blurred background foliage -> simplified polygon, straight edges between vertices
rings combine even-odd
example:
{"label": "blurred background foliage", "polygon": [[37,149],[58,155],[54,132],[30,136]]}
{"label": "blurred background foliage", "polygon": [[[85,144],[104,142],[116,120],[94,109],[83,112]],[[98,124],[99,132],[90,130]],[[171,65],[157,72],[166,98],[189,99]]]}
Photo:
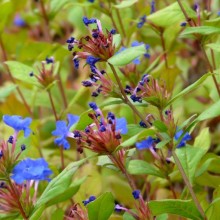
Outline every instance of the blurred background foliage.
{"label": "blurred background foliage", "polygon": [[[7,114],[13,114],[25,116],[30,116],[34,119],[32,125],[33,135],[27,138],[20,138],[19,142],[27,144],[27,149],[22,156],[35,158],[43,156],[47,160],[55,175],[59,173],[60,166],[59,151],[58,147],[54,145],[51,133],[55,128],[55,123],[47,91],[41,87],[35,78],[29,76],[30,73],[39,74],[38,70],[42,60],[52,56],[55,58],[56,64],[55,72],[56,80],[51,86],[51,91],[57,113],[60,119],[66,119],[66,113],[81,115],[79,126],[83,128],[90,120],[87,116],[88,102],[95,100],[104,111],[111,110],[119,116],[126,117],[129,124],[137,123],[138,119],[134,117],[130,109],[115,98],[107,99],[100,96],[96,98],[91,97],[90,89],[82,87],[81,82],[89,77],[89,68],[80,66],[79,70],[75,70],[72,63],[72,54],[68,51],[66,41],[71,35],[78,39],[89,33],[82,21],[83,16],[98,18],[102,23],[104,29],[116,28],[121,35],[123,45],[129,47],[134,40],[150,44],[150,60],[143,59],[137,69],[141,75],[147,72],[155,77],[165,80],[174,96],[208,72],[208,68],[199,44],[219,43],[220,39],[219,35],[212,35],[204,38],[200,42],[189,37],[185,38],[181,34],[183,28],[180,24],[186,20],[173,0],[165,1],[156,1],[156,12],[150,15],[150,1],[145,0],[129,1],[106,1],[96,0],[92,3],[84,0],[18,0],[0,0],[0,116]],[[114,169],[109,169],[104,156],[89,161],[76,172],[75,179],[86,177],[78,192],[74,197],[74,201],[80,203],[90,195],[99,195],[104,192],[111,191],[116,201],[130,208],[134,200],[131,194],[131,190],[121,174]],[[205,128],[209,127],[207,138],[210,143],[209,151],[202,159],[199,164],[195,179],[199,194],[199,199],[207,206],[206,196],[211,200],[219,197],[220,189],[219,167],[220,141],[219,135],[220,129],[220,117],[201,122],[194,130],[192,134],[194,138]],[[198,115],[219,99],[218,95],[211,78],[209,76],[199,88],[180,98],[172,104],[176,121],[181,125],[184,121],[194,114]],[[172,198],[171,192],[167,188],[167,181],[159,177],[143,175],[143,179],[138,179],[137,183],[141,186],[146,177],[150,184],[146,186],[150,192],[149,199],[157,199]],[[219,27],[220,19],[217,14],[220,4],[218,0],[208,1],[199,1],[201,9],[201,19],[204,25]],[[68,206],[68,202],[60,203],[58,207],[52,206],[45,211],[41,219],[62,219],[63,212]],[[71,141],[71,149],[65,152],[65,165],[82,157],[76,153],[75,141]],[[216,65],[214,69],[219,82],[220,50],[213,50]],[[0,130],[0,139],[6,139],[10,136],[12,131],[1,123]],[[183,187],[180,175],[174,171],[170,178],[177,184],[177,190]],[[145,114],[158,114],[153,106],[138,107]],[[186,4],[192,17],[196,19],[196,14],[193,8],[194,1],[187,0]],[[209,211],[212,220],[219,219],[219,215],[215,214],[218,207],[218,202]],[[148,22],[141,28],[137,28],[137,24],[142,15],[147,15]],[[141,129],[134,128],[125,138],[129,138]],[[163,52],[167,52],[167,61],[169,68],[166,68],[166,63],[162,58]],[[152,159],[148,151],[141,156],[149,161]],[[210,47],[205,47],[208,57],[212,59]],[[30,112],[24,105],[20,93],[30,107]],[[130,157],[138,157],[139,153],[131,150]],[[125,86],[127,81],[125,76],[121,74],[120,78]],[[111,219],[122,219],[121,215],[114,214]],[[100,64],[108,72],[110,67]],[[204,185],[208,191],[200,191]],[[178,219],[171,214],[169,219]],[[41,184],[40,188],[45,189],[45,184]],[[176,193],[180,196],[182,192],[180,190]],[[161,44],[163,35],[164,46]],[[92,153],[85,151],[87,156]],[[156,25],[156,30],[152,24]]]}

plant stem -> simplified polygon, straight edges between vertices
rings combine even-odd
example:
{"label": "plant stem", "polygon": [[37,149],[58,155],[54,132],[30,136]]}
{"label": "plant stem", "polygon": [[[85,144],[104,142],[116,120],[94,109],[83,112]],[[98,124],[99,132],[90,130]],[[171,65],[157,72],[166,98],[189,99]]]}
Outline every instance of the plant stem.
{"label": "plant stem", "polygon": [[[216,78],[214,74],[213,68],[209,61],[208,57],[205,51],[205,50],[202,45],[201,42],[200,42],[200,46],[203,53],[206,61],[208,65],[208,67],[211,73],[212,73],[212,77],[216,88],[219,96],[220,98],[220,89]],[[191,27],[192,27],[196,26],[195,22],[189,17],[181,2],[181,0],[177,0],[178,3],[185,17],[187,22],[188,22]],[[198,41],[200,41],[200,40],[198,38]]]}
{"label": "plant stem", "polygon": [[44,2],[43,4],[43,0],[40,0],[40,7],[44,21],[44,23],[45,23],[43,27],[44,29],[44,33],[46,41],[50,42],[51,40],[49,25],[49,21],[45,7]]}
{"label": "plant stem", "polygon": [[58,75],[58,82],[61,94],[63,101],[63,102],[65,109],[69,106],[68,105],[66,96],[63,86],[60,75],[60,73],[56,74]]}
{"label": "plant stem", "polygon": [[[58,117],[56,112],[54,103],[52,97],[50,90],[47,90],[49,97],[53,112],[56,122],[58,119]],[[61,163],[62,170],[65,168],[64,159],[63,147],[61,145],[60,149],[60,153]]]}
{"label": "plant stem", "polygon": [[[22,101],[28,112],[32,117],[33,115],[33,114],[23,95],[19,87],[16,87],[16,89]],[[3,62],[7,61],[7,56],[3,43],[1,37],[0,39],[0,45],[2,52]],[[12,83],[16,85],[16,82],[11,73],[7,65],[5,65],[6,67],[6,69],[8,73],[9,77],[12,82]]]}
{"label": "plant stem", "polygon": [[188,189],[195,204],[198,210],[204,219],[207,219],[205,215],[205,213],[202,208],[197,198],[195,192],[194,194],[193,188],[187,176],[186,175],[181,163],[177,155],[176,156],[175,150],[172,150],[172,155],[178,168],[185,183]]}
{"label": "plant stem", "polygon": [[166,69],[168,69],[168,65],[167,54],[166,49],[165,42],[163,34],[163,30],[160,31],[160,35],[163,51],[163,55],[165,62]]}
{"label": "plant stem", "polygon": [[123,102],[124,100],[125,104],[129,105],[133,111],[144,123],[150,127],[151,126],[150,124],[145,118],[136,108],[130,101],[127,96],[124,90],[119,78],[115,69],[113,65],[109,63],[109,65],[113,72],[115,78],[118,84],[120,90],[123,97]]}
{"label": "plant stem", "polygon": [[126,38],[126,34],[122,21],[119,10],[117,9],[116,8],[116,12],[119,22],[121,28],[124,38]]}

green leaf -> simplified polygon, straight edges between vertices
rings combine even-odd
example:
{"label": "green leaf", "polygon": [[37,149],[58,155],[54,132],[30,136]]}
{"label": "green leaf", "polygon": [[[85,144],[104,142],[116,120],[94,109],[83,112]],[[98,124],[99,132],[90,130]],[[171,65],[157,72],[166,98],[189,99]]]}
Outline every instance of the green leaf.
{"label": "green leaf", "polygon": [[154,125],[158,130],[162,132],[166,132],[167,131],[167,127],[166,126],[163,122],[159,120],[155,120],[153,123],[153,127]]}
{"label": "green leaf", "polygon": [[143,130],[139,133],[133,136],[125,141],[121,143],[119,147],[128,147],[133,145],[138,141],[149,136],[151,136],[155,134],[155,131],[152,129],[145,129]]}
{"label": "green leaf", "polygon": [[56,209],[54,212],[53,212],[51,216],[51,220],[59,220],[63,219],[63,218],[65,214],[63,209],[61,208]]}
{"label": "green leaf", "polygon": [[181,33],[180,37],[185,38],[187,38],[193,35],[193,34],[208,35],[215,34],[219,34],[220,32],[220,28],[209,26],[201,26],[197,27],[188,27]]}
{"label": "green leaf", "polygon": [[171,139],[169,138],[167,139],[166,139],[162,141],[159,142],[156,146],[156,148],[160,149],[164,147],[165,146],[167,146],[165,145],[169,143]]}
{"label": "green leaf", "polygon": [[121,4],[114,5],[112,6],[119,9],[129,7],[136,3],[138,0],[125,0],[120,3]]}
{"label": "green leaf", "polygon": [[168,106],[169,105],[175,101],[177,99],[185,95],[195,89],[199,87],[207,78],[208,77],[212,74],[210,73],[206,73],[208,74],[205,74],[198,80],[192,84],[176,95],[168,102]]}
{"label": "green leaf", "polygon": [[176,149],[176,153],[182,165],[185,172],[191,183],[192,184],[194,180],[195,176],[195,172],[198,165],[202,157],[205,155],[206,151],[205,149],[197,147],[194,147],[187,145],[186,146],[178,149]]}
{"label": "green leaf", "polygon": [[152,165],[145,161],[141,160],[131,160],[128,165],[128,171],[130,174],[137,175],[145,174],[150,175],[161,177],[163,178],[164,176],[164,174],[158,169],[152,166]]}
{"label": "green leaf", "polygon": [[60,11],[61,11],[61,9],[68,3],[72,1],[68,0],[61,0],[63,1],[57,0],[51,0],[50,3],[50,10],[49,15],[50,19],[54,18],[56,14]]}
{"label": "green leaf", "polygon": [[6,61],[7,66],[8,66],[11,73],[14,78],[33,85],[41,86],[35,77],[30,77],[29,73],[32,72],[33,72],[33,68],[30,67],[26,65],[16,61]]}
{"label": "green leaf", "polygon": [[114,203],[114,199],[111,193],[110,192],[106,192],[108,193],[105,193],[99,197],[94,201],[90,203],[87,205],[88,211],[89,220],[108,220],[112,213],[113,213],[115,205]]}
{"label": "green leaf", "polygon": [[126,49],[123,51],[119,53],[114,55],[114,56],[109,59],[108,58],[108,62],[114,66],[123,66],[128,64],[135,59],[140,56],[146,53],[145,45],[144,44],[142,45],[133,47]]}
{"label": "green leaf", "polygon": [[45,204],[46,204],[55,198],[62,195],[69,187],[72,181],[73,174],[78,170],[79,166],[81,166],[86,160],[87,159],[83,159],[83,160],[75,162],[70,163],[58,176],[51,180],[47,187],[44,191],[40,198],[38,200],[35,207],[37,208]]}
{"label": "green leaf", "polygon": [[61,202],[65,201],[73,197],[73,195],[75,195],[79,189],[82,183],[85,181],[86,177],[84,177],[80,179],[73,182],[63,193],[58,195],[57,197],[53,197],[51,200],[46,203],[47,208],[48,207],[52,205],[57,204]]}
{"label": "green leaf", "polygon": [[209,128],[204,128],[196,138],[194,143],[194,147],[203,149],[206,153],[210,147],[211,143],[211,137],[209,132]]}
{"label": "green leaf", "polygon": [[214,50],[215,51],[220,52],[220,47],[219,43],[210,43],[212,44],[207,44],[206,46]]}
{"label": "green leaf", "polygon": [[[185,20],[184,14],[183,14],[181,9],[180,8],[178,2],[171,4],[163,9],[159,10],[156,12],[148,16],[147,19],[157,26],[162,27],[170,27],[170,26],[179,22],[179,23]],[[196,17],[196,13],[190,8],[186,2],[182,1],[182,3],[189,17],[194,18]]]}
{"label": "green leaf", "polygon": [[218,101],[205,110],[196,118],[194,122],[202,121],[205,120],[210,119],[216,117],[220,115],[220,110],[219,112],[220,106],[220,100]]}
{"label": "green leaf", "polygon": [[114,48],[119,48],[121,44],[121,35],[120,34],[116,34],[114,35],[113,36],[113,45],[116,47]]}
{"label": "green leaf", "polygon": [[17,85],[10,84],[12,85],[8,85],[0,88],[0,100],[2,101],[6,100],[4,99],[7,98],[17,87]]}
{"label": "green leaf", "polygon": [[126,211],[123,215],[123,220],[135,220],[135,218],[127,212]]}
{"label": "green leaf", "polygon": [[154,201],[150,201],[148,204],[151,211],[153,215],[158,215],[166,213],[173,214],[185,217],[191,219],[195,220],[199,220],[203,219],[193,202],[191,200],[165,199],[167,200]]}
{"label": "green leaf", "polygon": [[3,30],[4,32],[5,25],[10,15],[13,11],[13,9],[12,2],[9,0],[4,0],[6,1],[2,1],[0,4],[0,13],[1,17],[0,28],[0,34]]}
{"label": "green leaf", "polygon": [[38,208],[34,210],[34,211],[29,218],[31,220],[39,220],[42,214],[46,208],[46,207],[47,206],[43,205]]}

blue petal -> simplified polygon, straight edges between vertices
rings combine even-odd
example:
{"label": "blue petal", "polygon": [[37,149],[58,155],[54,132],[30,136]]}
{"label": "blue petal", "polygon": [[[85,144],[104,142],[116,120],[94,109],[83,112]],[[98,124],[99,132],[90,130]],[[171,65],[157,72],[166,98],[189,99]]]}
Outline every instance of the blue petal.
{"label": "blue petal", "polygon": [[127,127],[127,122],[125,118],[116,118],[116,131],[120,131],[121,134],[126,134],[128,132]]}
{"label": "blue petal", "polygon": [[68,123],[68,128],[69,128],[73,125],[78,122],[79,118],[79,116],[78,115],[68,114],[67,116],[69,124]]}
{"label": "blue petal", "polygon": [[65,135],[68,131],[68,129],[65,121],[57,121],[56,124],[56,130],[52,131],[52,135],[57,136]]}
{"label": "blue petal", "polygon": [[136,144],[136,148],[139,150],[147,149],[151,147],[153,145],[154,141],[154,140],[151,136],[146,139],[140,142],[137,142]]}

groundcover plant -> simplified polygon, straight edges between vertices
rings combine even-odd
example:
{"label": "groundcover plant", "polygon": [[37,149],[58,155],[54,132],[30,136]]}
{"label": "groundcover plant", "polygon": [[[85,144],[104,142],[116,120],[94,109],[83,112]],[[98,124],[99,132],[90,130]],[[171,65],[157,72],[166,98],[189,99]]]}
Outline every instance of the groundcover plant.
{"label": "groundcover plant", "polygon": [[23,219],[28,220],[48,219],[55,220],[181,220],[187,219],[200,220],[220,220],[220,214],[220,70],[220,4],[219,0],[85,0],[0,0],[0,112],[1,116],[0,129],[0,219],[15,220]]}

